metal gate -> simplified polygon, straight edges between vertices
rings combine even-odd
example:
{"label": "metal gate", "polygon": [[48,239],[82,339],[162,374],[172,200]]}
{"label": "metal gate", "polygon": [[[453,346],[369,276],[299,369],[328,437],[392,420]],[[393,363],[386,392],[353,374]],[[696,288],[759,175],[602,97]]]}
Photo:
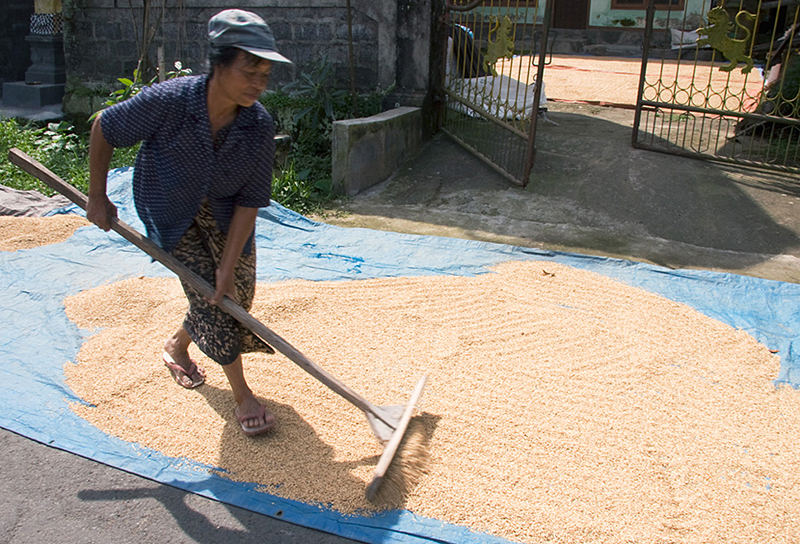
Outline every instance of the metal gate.
{"label": "metal gate", "polygon": [[513,182],[524,187],[528,184],[535,159],[535,135],[541,97],[541,87],[535,83],[542,80],[552,7],[551,0],[541,6],[539,1],[513,2],[506,0],[446,0],[443,22],[446,34],[443,75],[444,112],[439,129]]}
{"label": "metal gate", "polygon": [[[664,5],[676,3],[659,1],[658,28],[654,25],[657,0],[650,0],[647,13],[643,58],[632,143],[633,147],[792,172],[800,172],[800,54],[796,49],[800,44],[800,0],[728,0],[724,2],[703,0],[699,12],[701,20],[688,9],[673,12]],[[661,59],[656,52],[658,45],[663,45]]]}

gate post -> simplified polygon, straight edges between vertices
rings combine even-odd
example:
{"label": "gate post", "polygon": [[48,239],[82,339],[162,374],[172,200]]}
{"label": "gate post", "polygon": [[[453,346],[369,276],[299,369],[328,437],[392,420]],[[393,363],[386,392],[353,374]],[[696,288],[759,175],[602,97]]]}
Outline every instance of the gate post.
{"label": "gate post", "polygon": [[646,22],[643,47],[642,60],[635,113],[633,125],[631,144],[636,149],[639,135],[639,127],[641,120],[643,102],[643,96],[650,45],[652,39],[654,18],[655,14],[655,0],[649,0],[647,8]]}
{"label": "gate post", "polygon": [[538,120],[538,114],[540,105],[547,44],[550,26],[551,24],[554,0],[547,0],[543,17],[543,27],[540,47],[539,50],[539,61],[537,67],[536,85],[534,96],[533,112],[531,116],[531,125],[529,130],[526,155],[522,181],[522,188],[527,187],[535,160],[536,152],[535,144]]}

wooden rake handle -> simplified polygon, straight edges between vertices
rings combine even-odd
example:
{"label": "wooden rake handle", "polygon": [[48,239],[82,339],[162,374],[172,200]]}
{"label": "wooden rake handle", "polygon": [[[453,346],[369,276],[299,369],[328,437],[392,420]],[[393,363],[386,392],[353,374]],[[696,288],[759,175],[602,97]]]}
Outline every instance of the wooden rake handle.
{"label": "wooden rake handle", "polygon": [[[239,305],[226,296],[219,305],[222,310],[229,314],[263,340],[325,385],[364,412],[375,417],[394,430],[398,421],[393,421],[382,411],[313,362],[282,338],[252,316]],[[206,297],[211,298],[215,291],[211,285],[184,265],[180,261],[121,220],[115,217],[110,228],[173,272]],[[12,148],[9,152],[9,161],[66,197],[75,204],[85,210],[88,202],[87,196],[63,180],[39,162],[18,149]]]}

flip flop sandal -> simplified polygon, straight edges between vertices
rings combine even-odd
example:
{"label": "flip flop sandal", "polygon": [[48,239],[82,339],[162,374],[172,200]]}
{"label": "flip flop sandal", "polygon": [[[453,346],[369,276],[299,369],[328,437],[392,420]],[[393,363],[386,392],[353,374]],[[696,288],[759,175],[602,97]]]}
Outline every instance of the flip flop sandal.
{"label": "flip flop sandal", "polygon": [[[176,363],[172,357],[167,352],[163,352],[162,358],[172,377],[177,384],[188,389],[193,389],[203,384],[205,380],[204,372],[192,361],[191,365],[188,371]],[[180,377],[186,376],[191,381],[191,385],[186,385]]]}
{"label": "flip flop sandal", "polygon": [[[260,405],[259,412],[255,415],[251,414],[245,415],[240,415],[238,412],[238,407],[235,411],[235,415],[241,426],[242,430],[246,436],[251,437],[261,434],[271,429],[275,426],[276,422],[273,414],[267,412],[264,405]],[[245,427],[245,421],[249,419],[262,419],[265,423],[261,425],[253,427]]]}

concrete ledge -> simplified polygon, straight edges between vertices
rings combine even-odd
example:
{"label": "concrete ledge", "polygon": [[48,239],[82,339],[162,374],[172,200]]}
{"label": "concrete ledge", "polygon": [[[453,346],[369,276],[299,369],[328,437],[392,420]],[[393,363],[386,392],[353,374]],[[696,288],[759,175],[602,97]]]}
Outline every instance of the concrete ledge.
{"label": "concrete ledge", "polygon": [[400,107],[367,118],[353,119],[334,122],[332,144],[332,179],[334,190],[342,194],[352,196],[387,179],[391,175],[410,157],[419,151],[422,139],[422,116],[420,108]]}
{"label": "concrete ledge", "polygon": [[55,105],[61,106],[65,90],[65,84],[29,84],[25,82],[7,82],[3,84],[3,102],[6,107],[33,110]]}

